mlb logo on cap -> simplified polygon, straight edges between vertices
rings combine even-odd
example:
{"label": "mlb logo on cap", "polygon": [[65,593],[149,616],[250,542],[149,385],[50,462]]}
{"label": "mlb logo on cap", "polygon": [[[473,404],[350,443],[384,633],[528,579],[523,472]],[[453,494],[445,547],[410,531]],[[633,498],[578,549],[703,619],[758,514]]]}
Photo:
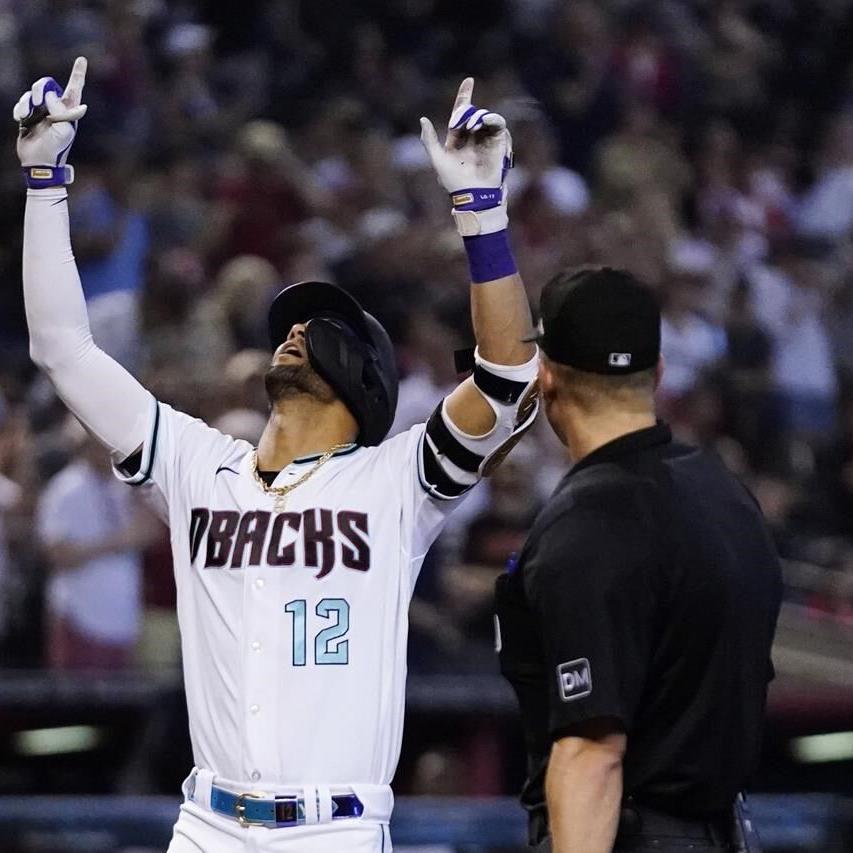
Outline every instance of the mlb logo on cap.
{"label": "mlb logo on cap", "polygon": [[624,368],[630,367],[633,354],[629,353],[611,352],[609,356],[608,362],[611,367]]}

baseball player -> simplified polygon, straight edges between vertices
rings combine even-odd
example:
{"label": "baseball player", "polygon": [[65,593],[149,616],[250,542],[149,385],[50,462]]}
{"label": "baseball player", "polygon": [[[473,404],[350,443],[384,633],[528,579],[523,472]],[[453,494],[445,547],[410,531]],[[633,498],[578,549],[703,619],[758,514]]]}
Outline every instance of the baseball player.
{"label": "baseball player", "polygon": [[397,382],[392,346],[385,329],[348,294],[328,283],[308,282],[287,287],[275,298],[268,317],[273,355],[266,379],[271,414],[257,448],[219,432],[157,400],[93,343],[69,237],[66,185],[74,179],[66,160],[85,106],[80,103],[87,62],[80,58],[64,91],[51,77],[38,80],[13,109],[20,127],[18,151],[28,188],[24,233],[23,279],[31,355],[81,422],[110,451],[118,478],[148,491],[171,528],[186,690],[195,766],[183,785],[184,797],[169,852],[296,851],[390,851],[388,825],[393,803],[390,784],[398,760],[403,724],[408,606],[424,555],[461,498],[516,442],[536,417],[537,350],[523,340],[532,326],[527,300],[509,248],[504,178],[511,161],[511,141],[503,117],[471,105],[473,79],[462,81],[443,146],[429,120],[422,119],[422,140],[451,203],[470,260],[472,310],[478,346],[473,374],[444,400],[427,422],[383,442],[395,413]]}

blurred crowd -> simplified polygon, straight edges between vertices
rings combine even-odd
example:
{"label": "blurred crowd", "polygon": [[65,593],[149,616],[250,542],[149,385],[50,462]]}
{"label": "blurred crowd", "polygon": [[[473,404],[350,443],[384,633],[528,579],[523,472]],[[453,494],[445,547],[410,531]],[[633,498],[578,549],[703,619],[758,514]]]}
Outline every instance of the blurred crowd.
{"label": "blurred crowd", "polygon": [[[266,306],[284,282],[331,279],[351,290],[385,324],[397,345],[402,382],[395,432],[424,419],[456,381],[453,351],[471,345],[465,254],[417,136],[420,114],[444,122],[460,78],[476,76],[475,100],[507,115],[517,158],[509,179],[512,241],[533,306],[547,278],[569,264],[626,266],[658,291],[663,311],[664,376],[659,409],[680,437],[717,450],[757,496],[791,565],[811,567],[788,586],[789,599],[844,630],[853,628],[853,45],[853,8],[841,0],[364,0],[244,0],[239,4],[197,0],[0,0],[0,102],[11,106],[31,80],[48,73],[61,78],[81,53],[90,60],[84,102],[90,104],[71,158],[78,172],[71,194],[72,235],[96,341],[164,400],[241,438],[257,440],[265,420]],[[19,279],[23,196],[10,120],[3,138],[0,204],[0,631],[4,665],[71,667],[175,664],[178,656],[168,535],[112,476],[105,459],[29,363]],[[433,672],[493,672],[490,603],[494,576],[521,547],[530,520],[570,464],[542,422],[491,480],[467,500],[426,563],[412,610],[412,669]]]}

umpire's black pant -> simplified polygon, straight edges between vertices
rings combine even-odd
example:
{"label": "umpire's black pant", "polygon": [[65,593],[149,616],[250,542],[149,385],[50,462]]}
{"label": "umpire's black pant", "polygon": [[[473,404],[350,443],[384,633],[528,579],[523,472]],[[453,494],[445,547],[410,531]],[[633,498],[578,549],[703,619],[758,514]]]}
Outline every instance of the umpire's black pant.
{"label": "umpire's black pant", "polygon": [[[743,848],[729,844],[718,845],[712,842],[704,842],[694,839],[682,839],[671,837],[647,836],[637,837],[626,843],[617,842],[613,849],[614,853],[683,853],[700,851],[725,851],[725,853],[741,853]],[[547,837],[532,849],[537,853],[552,853],[551,837]]]}
{"label": "umpire's black pant", "polygon": [[[704,842],[693,839],[664,838],[655,836],[656,837],[637,837],[626,844],[618,843],[613,848],[614,853],[688,853],[695,853],[703,851],[725,851],[725,853],[738,853],[742,848],[737,847],[727,844],[721,846],[710,842]],[[547,837],[534,848],[535,853],[552,853],[551,838]]]}
{"label": "umpire's black pant", "polygon": [[[737,832],[734,823],[737,818],[734,814],[707,821],[678,819],[663,813],[630,804],[623,807],[616,842],[613,848],[614,853],[695,853],[702,851],[724,851],[728,853],[739,853],[748,849],[735,840],[741,833]],[[546,837],[533,847],[536,853],[552,853],[551,836]],[[755,846],[751,846],[748,853],[760,853]]]}

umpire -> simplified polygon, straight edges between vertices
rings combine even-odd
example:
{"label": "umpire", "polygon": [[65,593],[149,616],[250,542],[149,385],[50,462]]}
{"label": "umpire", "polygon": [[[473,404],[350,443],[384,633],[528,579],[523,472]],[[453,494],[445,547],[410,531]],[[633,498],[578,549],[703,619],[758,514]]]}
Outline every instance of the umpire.
{"label": "umpire", "polygon": [[574,462],[534,524],[515,568],[498,579],[496,602],[501,669],[518,695],[528,756],[529,776],[522,794],[533,847],[555,853],[603,853],[612,849],[638,851],[757,850],[757,842],[739,796],[749,781],[758,759],[768,683],[773,674],[770,651],[781,600],[780,564],[756,502],[712,454],[675,442],[668,427],[655,418],[654,393],[661,374],[659,312],[653,295],[629,273],[606,267],[559,274],[543,288],[538,340],[543,351],[540,380],[548,420]]}

